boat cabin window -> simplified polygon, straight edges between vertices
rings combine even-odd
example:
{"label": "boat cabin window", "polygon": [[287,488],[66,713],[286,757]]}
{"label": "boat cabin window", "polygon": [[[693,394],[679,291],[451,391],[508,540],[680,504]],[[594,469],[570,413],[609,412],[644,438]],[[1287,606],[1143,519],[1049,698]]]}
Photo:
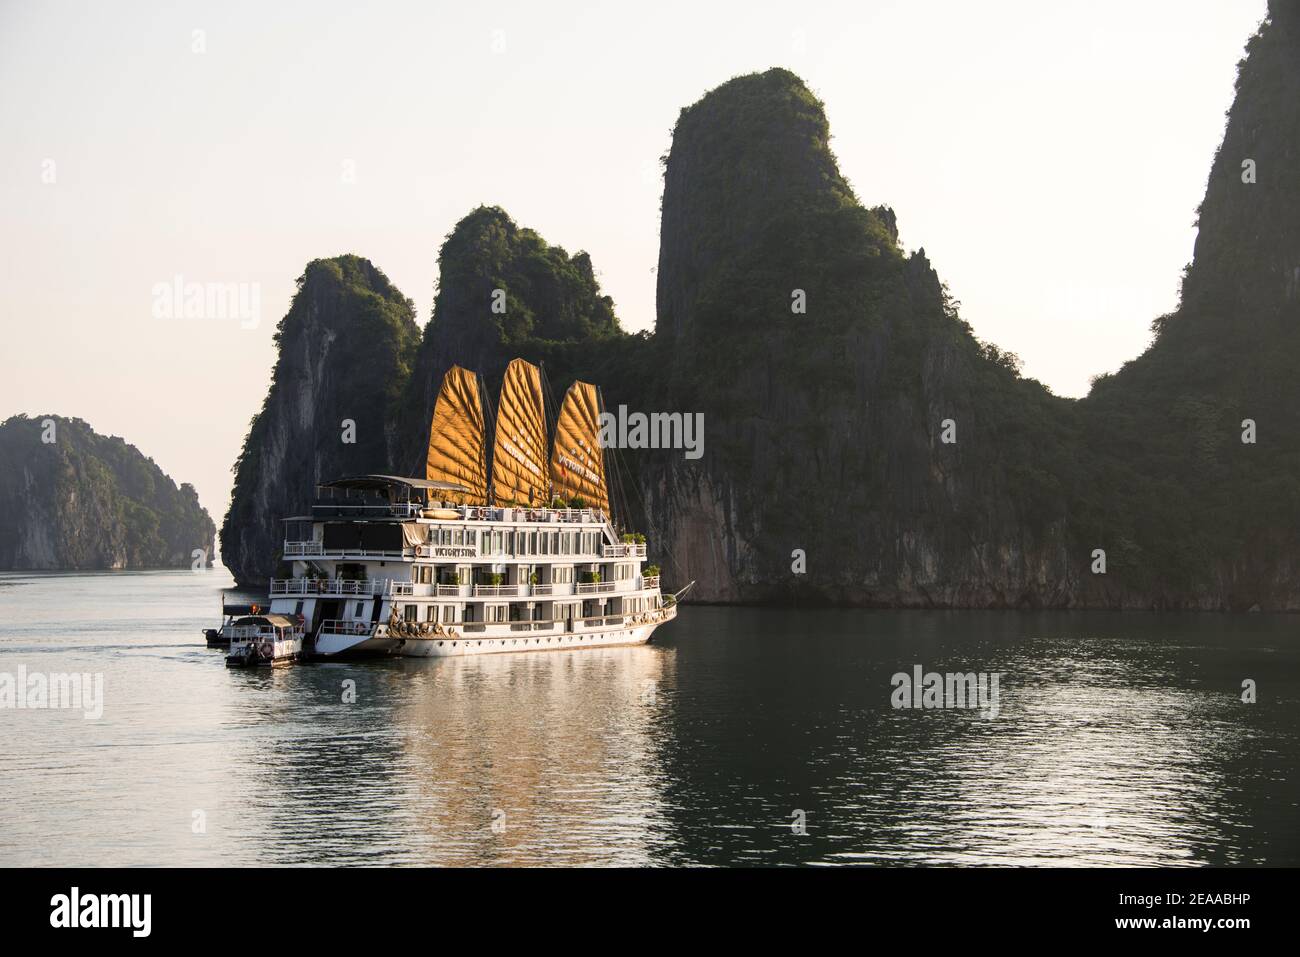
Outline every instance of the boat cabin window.
{"label": "boat cabin window", "polygon": [[418,606],[413,604],[406,604],[403,609],[404,619],[407,621],[413,622],[418,620]]}
{"label": "boat cabin window", "polygon": [[363,615],[363,609],[364,605],[362,601],[357,601],[355,604],[354,618],[361,618]]}

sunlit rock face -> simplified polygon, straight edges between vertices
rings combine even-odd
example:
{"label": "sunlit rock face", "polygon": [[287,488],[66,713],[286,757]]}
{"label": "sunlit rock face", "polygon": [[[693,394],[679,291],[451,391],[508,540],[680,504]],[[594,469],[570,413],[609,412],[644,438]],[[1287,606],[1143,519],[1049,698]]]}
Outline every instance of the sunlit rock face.
{"label": "sunlit rock face", "polygon": [[284,536],[281,519],[308,512],[317,482],[352,474],[383,471],[396,453],[395,409],[409,374],[419,336],[412,305],[371,262],[353,255],[314,261],[306,267],[290,309],[276,330],[279,352],[266,401],[253,421],[237,466],[233,498],[221,530],[222,560],[241,584],[263,588],[277,566]]}

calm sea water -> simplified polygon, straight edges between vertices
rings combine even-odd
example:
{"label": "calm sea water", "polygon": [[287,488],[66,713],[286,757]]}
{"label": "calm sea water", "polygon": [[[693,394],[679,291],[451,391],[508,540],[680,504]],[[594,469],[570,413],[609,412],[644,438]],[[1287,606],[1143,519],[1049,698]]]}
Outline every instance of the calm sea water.
{"label": "calm sea water", "polygon": [[[399,659],[305,665],[276,670],[226,670],[221,652],[205,648],[199,629],[215,624],[224,572],[0,576],[0,672],[90,672],[104,675],[104,716],[88,721],[77,711],[0,710],[5,790],[0,805],[0,865],[412,865],[935,864],[1227,865],[1300,863],[1300,618],[1283,616],[815,611],[687,607],[651,646],[433,660]],[[1000,713],[991,719],[971,710],[894,710],[890,677],[919,664],[928,670],[1000,672]],[[1240,701],[1242,680],[1257,681],[1259,703]],[[355,682],[356,703],[342,703],[347,681]]]}

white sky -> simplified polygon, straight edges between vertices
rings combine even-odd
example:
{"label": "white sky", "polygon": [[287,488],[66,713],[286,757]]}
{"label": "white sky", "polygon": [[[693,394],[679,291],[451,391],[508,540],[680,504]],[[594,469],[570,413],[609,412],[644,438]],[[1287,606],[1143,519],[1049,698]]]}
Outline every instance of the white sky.
{"label": "white sky", "polygon": [[[230,495],[230,467],[266,391],[274,354],[271,336],[307,260],[350,252],[372,259],[429,318],[439,244],[455,222],[478,203],[495,204],[570,252],[587,249],[626,329],[653,326],[660,168],[678,110],[733,75],[780,65],[796,71],[825,102],[841,167],[864,203],[894,206],[907,250],[923,246],[978,335],[1022,356],[1025,371],[1064,395],[1084,395],[1091,375],[1114,369],[1146,347],[1150,319],[1174,307],[1181,270],[1192,254],[1194,216],[1231,100],[1235,66],[1265,10],[1266,0],[1097,0],[1087,3],[866,0],[838,3],[661,3],[645,6],[514,3],[113,3],[0,0],[0,319],[5,337],[0,419],[17,412],[75,415],[136,445],[178,481],[191,481],[219,525]],[[236,321],[154,319],[153,288],[178,274],[195,283],[260,283],[261,323],[249,330]],[[203,30],[206,52],[194,53],[194,30]]]}

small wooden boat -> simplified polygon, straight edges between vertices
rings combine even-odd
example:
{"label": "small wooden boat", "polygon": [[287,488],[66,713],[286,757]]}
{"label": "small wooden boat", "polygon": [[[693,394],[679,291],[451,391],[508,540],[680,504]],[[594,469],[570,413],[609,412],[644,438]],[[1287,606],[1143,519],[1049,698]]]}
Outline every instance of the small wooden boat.
{"label": "small wooden boat", "polygon": [[230,649],[226,659],[226,667],[241,667],[261,665],[277,666],[291,664],[302,657],[304,633],[301,624],[285,616],[272,614],[268,615],[251,615],[238,618],[229,626],[230,638]]}

